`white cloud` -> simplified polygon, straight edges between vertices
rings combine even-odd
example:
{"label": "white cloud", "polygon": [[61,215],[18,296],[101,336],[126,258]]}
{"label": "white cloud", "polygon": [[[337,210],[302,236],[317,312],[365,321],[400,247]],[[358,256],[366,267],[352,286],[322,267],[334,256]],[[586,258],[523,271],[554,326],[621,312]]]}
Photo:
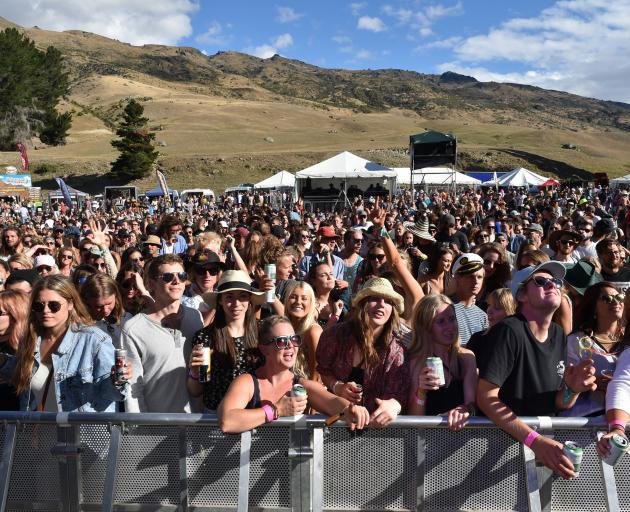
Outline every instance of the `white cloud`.
{"label": "white cloud", "polygon": [[387,28],[386,26],[380,18],[376,17],[363,16],[358,19],[357,28],[360,29],[367,30],[378,33],[386,30]]}
{"label": "white cloud", "polygon": [[368,50],[364,49],[360,49],[355,55],[355,58],[361,60],[368,60],[373,58],[375,56]]}
{"label": "white cloud", "polygon": [[334,36],[330,39],[334,42],[340,45],[347,44],[351,43],[352,41],[350,37],[346,36],[338,35],[340,36]]}
{"label": "white cloud", "polygon": [[[581,95],[630,102],[630,90],[627,85],[630,80],[630,36],[630,0],[618,0],[611,2],[600,0],[561,0],[535,17],[510,19],[486,34],[469,37],[454,47],[455,61],[439,66],[444,70],[448,69],[472,75],[481,80],[509,81],[568,91]],[[506,62],[514,63],[523,70],[506,73],[495,72],[490,69]]]}
{"label": "white cloud", "polygon": [[358,16],[360,13],[360,11],[367,7],[367,2],[354,2],[356,3],[351,3],[350,6],[352,13],[354,16]]}
{"label": "white cloud", "polygon": [[441,49],[445,49],[452,48],[458,44],[463,39],[459,36],[454,36],[449,38],[433,41],[422,46],[421,48],[430,49],[434,49],[436,48]]}
{"label": "white cloud", "polygon": [[67,0],[31,0],[9,1],[1,0],[2,17],[26,27],[37,25],[42,28],[58,31],[77,29],[91,32],[136,45],[152,43],[173,45],[192,33],[191,14],[198,10],[198,4],[193,0],[153,0],[149,2],[142,0],[109,0],[105,1]]}
{"label": "white cloud", "polygon": [[263,59],[267,59],[274,56],[275,54],[279,54],[279,50],[287,48],[293,44],[293,38],[291,34],[287,33],[275,37],[270,43],[254,47],[250,47],[243,49],[244,52]]}
{"label": "white cloud", "polygon": [[296,21],[304,16],[304,14],[296,12],[293,8],[286,6],[275,6],[278,13],[276,20],[282,23],[290,23]]}
{"label": "white cloud", "polygon": [[429,5],[423,9],[415,11],[407,8],[396,8],[389,4],[385,4],[382,8],[382,12],[386,15],[394,19],[400,25],[409,27],[416,32],[422,37],[427,37],[434,34],[432,26],[438,19],[449,16],[457,16],[463,14],[463,3],[459,1],[453,5],[447,6],[440,4],[435,4]]}
{"label": "white cloud", "polygon": [[215,46],[227,46],[230,42],[232,38],[228,35],[223,33],[223,25],[217,21],[212,21],[206,31],[195,38],[196,42],[206,45]]}

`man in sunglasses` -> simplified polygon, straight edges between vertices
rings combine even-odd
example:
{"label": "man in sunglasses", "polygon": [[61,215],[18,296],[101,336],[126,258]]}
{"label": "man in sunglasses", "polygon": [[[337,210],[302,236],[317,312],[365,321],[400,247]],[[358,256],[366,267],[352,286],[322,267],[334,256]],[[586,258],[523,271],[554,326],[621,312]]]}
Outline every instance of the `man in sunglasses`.
{"label": "man in sunglasses", "polygon": [[559,262],[549,261],[534,267],[524,268],[515,274],[511,288],[517,302],[517,314],[501,321],[489,331],[478,354],[479,380],[477,395],[477,404],[487,417],[515,439],[523,443],[533,451],[540,462],[565,479],[576,476],[571,462],[562,452],[563,445],[556,440],[540,435],[522,422],[517,416],[551,416],[574,405],[580,393],[595,390],[595,371],[592,359],[586,359],[575,366],[565,364],[566,338],[560,326],[552,321],[553,314],[560,305],[563,280],[566,273],[565,267]]}
{"label": "man in sunglasses", "polygon": [[581,259],[589,257],[597,258],[596,245],[592,240],[593,234],[593,223],[587,219],[578,220],[577,227],[577,231],[583,239],[574,251],[577,257]]}
{"label": "man in sunglasses", "polygon": [[201,312],[180,303],[187,280],[182,259],[176,255],[169,254],[159,256],[152,261],[147,270],[147,287],[155,303],[150,314],[139,313],[127,321],[122,328],[121,341],[128,354],[129,361],[132,365],[134,374],[131,384],[131,392],[126,401],[126,412],[167,412],[176,413],[191,412],[190,398],[186,387],[187,373],[187,362],[192,351],[192,340],[195,333],[204,327]]}
{"label": "man in sunglasses", "polygon": [[465,253],[469,251],[469,243],[464,233],[457,230],[454,216],[450,214],[445,214],[440,218],[439,225],[439,231],[435,237],[438,244],[448,244],[449,247],[457,253],[455,254]]}
{"label": "man in sunglasses", "polygon": [[606,238],[596,244],[596,249],[601,267],[601,274],[604,281],[613,282],[621,291],[625,292],[630,285],[630,268],[624,265],[627,254],[626,249],[616,240]]}

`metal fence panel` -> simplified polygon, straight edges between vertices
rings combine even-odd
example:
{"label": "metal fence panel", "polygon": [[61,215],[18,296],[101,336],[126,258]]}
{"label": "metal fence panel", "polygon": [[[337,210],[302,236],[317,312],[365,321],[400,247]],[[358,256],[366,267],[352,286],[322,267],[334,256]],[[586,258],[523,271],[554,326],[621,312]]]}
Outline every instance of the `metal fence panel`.
{"label": "metal fence panel", "polygon": [[503,432],[495,429],[468,429],[456,432],[441,428],[439,429],[426,429],[426,451],[425,506],[427,511],[475,510],[511,510],[524,511],[528,509],[525,481],[524,465],[520,455],[519,445]]}
{"label": "metal fence panel", "polygon": [[83,502],[87,504],[101,504],[103,500],[103,492],[110,436],[107,425],[82,425],[80,429],[81,445],[81,470],[83,475],[82,482],[82,492]]}
{"label": "metal fence panel", "polygon": [[333,510],[409,510],[415,508],[416,497],[415,482],[417,430],[396,428],[380,429],[366,429],[362,436],[352,437],[346,428],[332,428],[324,433],[324,451],[323,508]]}
{"label": "metal fence panel", "polygon": [[630,478],[630,455],[625,454],[614,469],[615,475],[615,479],[617,483],[617,491],[619,500],[620,510],[626,512],[630,512],[630,486],[628,482]]}
{"label": "metal fence panel", "polygon": [[8,510],[18,510],[24,508],[37,508],[38,510],[53,511],[59,510],[60,486],[58,460],[51,454],[51,450],[57,443],[57,430],[56,425],[42,424],[23,424],[18,427],[19,431],[13,461],[7,505]]}
{"label": "metal fence panel", "polygon": [[290,466],[287,456],[289,445],[290,428],[263,428],[257,429],[252,437],[249,501],[250,507],[281,508],[291,507],[290,485],[291,487]]}

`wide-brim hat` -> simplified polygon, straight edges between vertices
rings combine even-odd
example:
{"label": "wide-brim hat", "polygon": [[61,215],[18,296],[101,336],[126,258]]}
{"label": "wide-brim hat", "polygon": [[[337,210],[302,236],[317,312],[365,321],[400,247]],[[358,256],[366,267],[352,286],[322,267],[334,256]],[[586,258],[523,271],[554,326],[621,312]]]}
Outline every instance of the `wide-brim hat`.
{"label": "wide-brim hat", "polygon": [[408,221],[403,223],[404,228],[415,236],[424,240],[432,242],[436,242],[435,238],[430,234],[429,229],[429,223],[427,217],[421,216],[415,223]]}
{"label": "wide-brim hat", "polygon": [[262,305],[265,301],[265,292],[259,291],[252,287],[250,277],[244,271],[238,270],[228,270],[223,272],[219,281],[215,292],[209,292],[202,295],[203,300],[208,304],[212,305],[217,303],[218,296],[223,293],[234,291],[245,291],[250,293],[250,302],[256,305]]}
{"label": "wide-brim hat", "polygon": [[148,235],[145,241],[142,242],[142,245],[155,245],[161,247],[161,241],[159,237],[155,235]]}
{"label": "wide-brim hat", "polygon": [[603,281],[602,276],[597,271],[596,267],[589,260],[581,260],[566,269],[565,282],[578,292],[580,295],[584,295],[587,288]]}
{"label": "wide-brim hat", "polygon": [[340,239],[340,237],[336,232],[333,226],[321,226],[317,231],[317,235],[324,238],[333,238]]}
{"label": "wide-brim hat", "polygon": [[404,312],[404,297],[402,296],[393,289],[391,282],[383,278],[373,278],[367,281],[366,281],[363,287],[355,296],[353,300],[353,305],[355,308],[357,304],[368,297],[382,297],[391,300],[401,316]]}
{"label": "wide-brim hat", "polygon": [[553,232],[549,236],[549,246],[551,250],[557,251],[557,243],[559,239],[563,236],[570,236],[576,240],[576,245],[580,243],[583,239],[582,235],[577,232],[577,231],[565,229],[561,229]]}

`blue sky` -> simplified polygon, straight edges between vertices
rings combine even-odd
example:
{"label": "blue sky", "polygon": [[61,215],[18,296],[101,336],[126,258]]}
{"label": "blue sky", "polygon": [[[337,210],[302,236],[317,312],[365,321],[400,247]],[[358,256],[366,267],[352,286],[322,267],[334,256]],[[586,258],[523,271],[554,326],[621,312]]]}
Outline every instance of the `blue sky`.
{"label": "blue sky", "polygon": [[472,75],[478,79],[524,83],[605,99],[630,102],[630,0],[402,0],[349,2],[326,0],[317,2],[283,1],[134,0],[0,0],[0,15],[25,26],[35,25],[55,30],[82,29],[135,44],[154,43],[193,46],[209,54],[224,50],[235,50],[266,58],[276,53],[320,66],[353,69],[399,68],[427,73],[439,73],[450,70]]}

